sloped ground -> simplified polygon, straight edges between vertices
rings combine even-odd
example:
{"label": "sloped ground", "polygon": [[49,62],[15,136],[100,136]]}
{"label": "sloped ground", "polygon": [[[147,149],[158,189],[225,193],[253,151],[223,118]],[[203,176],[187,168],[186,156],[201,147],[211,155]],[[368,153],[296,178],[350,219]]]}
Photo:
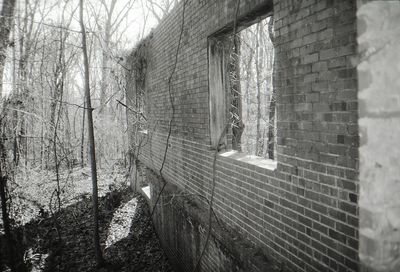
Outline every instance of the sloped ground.
{"label": "sloped ground", "polygon": [[[12,198],[11,215],[17,225],[23,225],[33,219],[39,214],[40,208],[49,213],[56,210],[58,202],[55,191],[57,188],[56,175],[54,171],[50,170],[43,170],[36,168],[25,168],[21,166],[14,180],[9,180],[8,182]],[[80,167],[69,170],[60,170],[59,178],[61,191],[60,194],[61,207],[64,208],[81,200],[82,196],[91,194],[91,172],[89,167],[81,168]],[[103,196],[112,189],[121,189],[126,183],[125,170],[118,167],[110,167],[112,168],[98,170],[98,185],[99,197]],[[1,232],[2,222],[0,222],[0,234]]]}
{"label": "sloped ground", "polygon": [[[29,271],[72,271],[76,272],[95,271],[158,271],[163,272],[172,271],[161,247],[153,226],[149,217],[149,209],[145,200],[139,195],[134,195],[129,188],[119,185],[119,189],[105,194],[99,199],[100,227],[100,234],[101,244],[107,264],[105,268],[98,269],[95,265],[93,241],[93,221],[90,196],[86,194],[70,196],[67,197],[76,201],[69,201],[68,205],[64,205],[60,212],[54,213],[52,217],[47,213],[43,214],[32,221],[17,229],[16,233],[20,244],[22,244],[25,255],[25,260],[29,265]],[[116,216],[113,221],[114,212]]]}

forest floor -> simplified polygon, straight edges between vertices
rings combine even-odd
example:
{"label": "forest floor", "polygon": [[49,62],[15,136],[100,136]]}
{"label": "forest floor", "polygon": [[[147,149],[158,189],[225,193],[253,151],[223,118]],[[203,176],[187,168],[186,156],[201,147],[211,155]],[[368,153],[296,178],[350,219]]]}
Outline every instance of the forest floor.
{"label": "forest floor", "polygon": [[[20,226],[14,230],[21,257],[28,266],[28,271],[69,271],[73,272],[97,271],[101,272],[114,271],[158,271],[163,272],[172,271],[167,260],[149,216],[149,208],[145,199],[141,196],[132,192],[126,184],[126,179],[121,171],[113,171],[113,173],[99,173],[99,180],[100,195],[99,200],[99,220],[100,240],[106,262],[105,268],[96,268],[93,240],[93,221],[91,199],[89,192],[90,185],[86,169],[81,169],[62,174],[64,178],[68,176],[68,183],[63,188],[61,209],[57,211],[55,207],[48,210],[43,203],[57,202],[49,187],[54,186],[50,183],[41,187],[31,180],[30,189],[31,196],[28,201],[23,201],[28,197],[16,198],[16,202],[21,202],[28,211],[20,210],[25,215],[19,217]],[[33,192],[40,188],[42,194]],[[39,212],[39,206],[43,206],[43,210]],[[18,215],[18,210],[12,212]],[[34,200],[34,204],[28,204]]]}

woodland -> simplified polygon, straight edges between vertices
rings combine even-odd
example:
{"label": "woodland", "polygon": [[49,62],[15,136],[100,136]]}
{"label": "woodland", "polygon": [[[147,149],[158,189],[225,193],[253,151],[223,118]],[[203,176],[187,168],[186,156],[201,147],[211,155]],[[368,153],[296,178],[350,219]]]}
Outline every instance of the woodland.
{"label": "woodland", "polygon": [[[179,0],[140,0],[128,1],[106,0],[0,0],[0,194],[1,198],[0,247],[0,271],[172,271],[159,242],[151,221],[152,214],[143,197],[130,190],[129,180],[140,143],[137,139],[129,140],[127,111],[138,113],[136,129],[148,129],[144,106],[140,103],[129,103],[126,93],[126,74],[130,72],[125,63],[131,51],[173,8]],[[233,95],[230,113],[232,130],[241,130],[235,145],[238,150],[254,156],[274,159],[275,145],[275,95],[272,90],[273,48],[273,18],[269,17],[237,33],[232,58],[238,65],[232,69]],[[141,96],[145,96],[144,90],[139,90]]]}
{"label": "woodland", "polygon": [[129,189],[130,151],[128,147],[124,79],[126,71],[123,60],[136,42],[144,37],[176,4],[176,0],[153,1],[149,0],[123,1],[111,0],[51,1],[35,0],[2,0],[0,4],[0,192],[1,199],[0,248],[0,271],[133,271],[169,271],[169,267],[150,220],[148,208],[144,200]]}

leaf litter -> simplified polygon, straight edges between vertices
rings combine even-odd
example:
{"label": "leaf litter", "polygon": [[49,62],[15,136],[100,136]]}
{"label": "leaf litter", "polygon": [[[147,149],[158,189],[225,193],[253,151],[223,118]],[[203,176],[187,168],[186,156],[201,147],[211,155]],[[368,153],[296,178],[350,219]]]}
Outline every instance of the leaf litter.
{"label": "leaf litter", "polygon": [[[11,193],[13,197],[12,210],[12,215],[14,219],[14,234],[18,239],[19,248],[24,251],[24,259],[30,271],[38,272],[65,271],[99,271],[103,272],[112,271],[153,271],[167,272],[172,271],[149,216],[149,208],[146,201],[142,196],[133,193],[126,184],[126,176],[121,169],[99,172],[99,227],[101,244],[107,265],[101,269],[96,268],[92,238],[93,230],[93,222],[91,200],[91,181],[89,168],[80,168],[69,171],[63,171],[60,176],[62,191],[60,195],[62,205],[60,211],[56,211],[54,192],[56,186],[55,175],[47,171],[29,169],[18,174],[19,186],[12,186]],[[52,203],[52,214],[50,207]]]}

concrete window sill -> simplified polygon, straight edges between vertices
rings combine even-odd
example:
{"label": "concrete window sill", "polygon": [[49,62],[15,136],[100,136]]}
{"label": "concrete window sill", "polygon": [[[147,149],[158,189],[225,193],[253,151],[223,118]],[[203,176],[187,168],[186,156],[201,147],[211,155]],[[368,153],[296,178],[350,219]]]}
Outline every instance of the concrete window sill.
{"label": "concrete window sill", "polygon": [[267,159],[253,155],[249,155],[235,150],[230,150],[232,151],[228,151],[218,154],[222,157],[224,157],[232,159],[246,163],[262,168],[267,169],[272,171],[276,169],[277,167],[277,161],[269,159]]}
{"label": "concrete window sill", "polygon": [[150,186],[144,186],[146,187],[141,187],[141,190],[144,196],[149,200],[151,199]]}

